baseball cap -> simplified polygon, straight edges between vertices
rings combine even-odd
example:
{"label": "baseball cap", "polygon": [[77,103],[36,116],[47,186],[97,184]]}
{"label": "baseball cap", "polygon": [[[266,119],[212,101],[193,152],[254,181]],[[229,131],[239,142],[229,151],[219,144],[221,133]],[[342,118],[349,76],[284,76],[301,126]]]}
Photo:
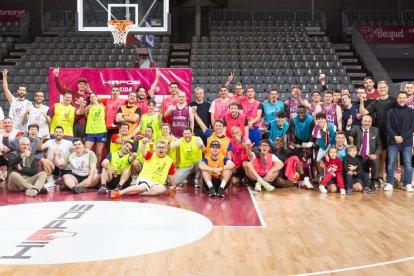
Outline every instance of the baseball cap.
{"label": "baseball cap", "polygon": [[220,147],[220,143],[217,141],[212,141],[210,145],[210,148],[215,147],[213,146]]}

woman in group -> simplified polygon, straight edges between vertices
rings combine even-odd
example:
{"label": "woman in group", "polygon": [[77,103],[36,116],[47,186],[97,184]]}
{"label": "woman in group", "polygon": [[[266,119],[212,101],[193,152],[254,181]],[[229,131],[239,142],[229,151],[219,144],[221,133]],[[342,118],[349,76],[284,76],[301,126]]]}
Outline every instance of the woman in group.
{"label": "woman in group", "polygon": [[93,188],[97,186],[100,181],[100,177],[96,172],[97,162],[97,158],[94,152],[90,150],[86,149],[80,138],[75,138],[73,142],[73,151],[70,155],[67,161],[62,159],[56,161],[60,165],[69,164],[72,174],[67,174],[63,175],[63,184],[76,193],[81,193],[87,188]]}
{"label": "woman in group", "polygon": [[89,95],[90,101],[90,105],[85,108],[87,115],[86,131],[85,148],[92,149],[93,145],[96,144],[96,157],[99,165],[101,160],[103,148],[106,142],[106,138],[107,132],[105,118],[105,108],[98,100],[96,93],[92,92]]}

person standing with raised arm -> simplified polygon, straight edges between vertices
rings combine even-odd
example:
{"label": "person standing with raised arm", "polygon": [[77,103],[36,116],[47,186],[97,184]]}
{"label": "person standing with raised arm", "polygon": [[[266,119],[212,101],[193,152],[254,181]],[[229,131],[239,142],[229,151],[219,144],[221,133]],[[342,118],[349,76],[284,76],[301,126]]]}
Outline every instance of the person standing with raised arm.
{"label": "person standing with raised arm", "polygon": [[[18,98],[14,97],[9,89],[7,78],[8,70],[5,68],[2,72],[3,89],[7,99],[10,105],[9,113],[9,117],[13,120],[14,127],[20,131],[25,132],[27,129],[27,123],[23,123],[23,115],[27,108],[32,105],[30,101],[26,99],[27,90],[27,86],[24,84],[19,84],[17,92]],[[1,126],[3,125],[4,114],[2,115],[0,112]]]}
{"label": "person standing with raised arm", "polygon": [[[83,78],[79,78],[76,91],[72,92],[72,104],[77,110],[74,124],[73,129],[74,133],[74,137],[78,137],[83,139],[85,138],[86,118],[86,111],[83,109],[90,104],[89,99],[89,94],[91,91],[87,79]],[[60,69],[56,67],[53,71],[56,87],[63,96],[69,89],[65,89],[61,84],[59,78],[59,73]]]}

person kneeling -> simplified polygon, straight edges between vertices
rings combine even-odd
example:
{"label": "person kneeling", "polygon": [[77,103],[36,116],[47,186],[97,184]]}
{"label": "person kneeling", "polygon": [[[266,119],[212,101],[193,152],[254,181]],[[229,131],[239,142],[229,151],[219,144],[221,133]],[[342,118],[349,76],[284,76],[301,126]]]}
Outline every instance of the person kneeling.
{"label": "person kneeling", "polygon": [[115,190],[110,193],[110,197],[114,199],[126,194],[160,195],[166,192],[166,188],[165,184],[168,179],[171,188],[176,188],[174,176],[175,171],[172,159],[166,155],[167,147],[166,142],[159,140],[155,148],[155,153],[146,150],[146,145],[150,140],[147,138],[143,138],[140,147],[141,154],[144,156],[144,163],[143,168],[138,177],[136,184],[128,187],[120,191]]}
{"label": "person kneeling", "polygon": [[210,154],[203,158],[199,164],[199,168],[202,172],[202,177],[204,181],[208,187],[209,191],[209,196],[212,197],[216,196],[224,197],[224,191],[232,175],[232,171],[235,166],[233,162],[229,158],[224,156],[220,154],[220,143],[217,141],[212,141],[210,145]]}

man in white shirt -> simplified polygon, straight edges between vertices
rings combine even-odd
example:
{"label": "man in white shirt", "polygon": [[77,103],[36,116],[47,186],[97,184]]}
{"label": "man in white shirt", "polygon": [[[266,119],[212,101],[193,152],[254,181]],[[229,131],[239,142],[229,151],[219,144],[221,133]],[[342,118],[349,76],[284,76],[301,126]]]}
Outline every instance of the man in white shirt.
{"label": "man in white shirt", "polygon": [[63,159],[68,160],[69,156],[73,149],[73,145],[70,141],[63,139],[64,135],[64,130],[62,126],[57,126],[54,131],[54,135],[55,139],[51,139],[44,143],[45,135],[42,136],[41,141],[38,146],[38,150],[47,151],[47,156],[40,160],[42,168],[47,174],[47,182],[44,186],[47,188],[55,186],[55,182],[53,176],[54,173],[59,175],[60,171],[58,170],[67,169],[69,166],[58,166],[57,160]]}
{"label": "man in white shirt", "polygon": [[50,112],[49,107],[43,104],[44,98],[44,93],[41,91],[36,91],[35,93],[33,105],[28,105],[23,115],[23,122],[26,123],[26,121],[29,125],[35,123],[39,125],[39,131],[38,136],[41,137],[45,135],[49,138],[50,137],[49,133],[50,133],[49,127],[51,122]]}
{"label": "man in white shirt", "polygon": [[9,113],[9,117],[13,120],[15,128],[21,131],[25,132],[27,129],[27,123],[23,123],[23,114],[28,107],[28,106],[32,105],[29,100],[25,99],[27,92],[27,86],[23,84],[19,84],[17,92],[18,96],[17,98],[13,96],[9,89],[7,78],[8,73],[7,69],[2,70],[3,80],[3,89],[5,93],[7,99],[10,105]]}

